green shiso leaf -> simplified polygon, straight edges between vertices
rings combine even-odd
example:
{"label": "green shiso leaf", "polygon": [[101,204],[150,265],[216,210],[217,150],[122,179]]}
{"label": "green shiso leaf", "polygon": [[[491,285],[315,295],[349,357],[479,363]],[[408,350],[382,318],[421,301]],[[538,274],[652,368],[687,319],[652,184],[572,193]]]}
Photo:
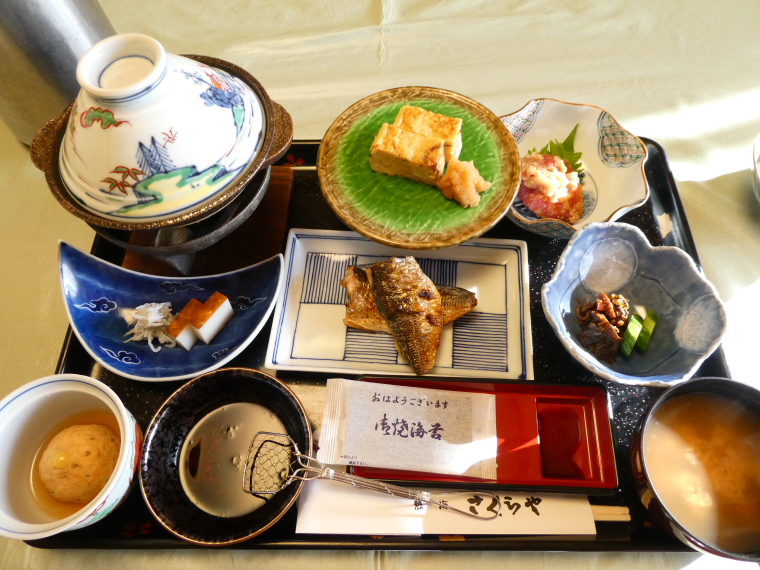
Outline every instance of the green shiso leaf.
{"label": "green shiso leaf", "polygon": [[[582,156],[582,152],[575,152],[574,145],[574,141],[579,124],[576,125],[567,137],[562,143],[556,140],[552,140],[537,153],[542,154],[550,154],[558,157],[570,164],[572,170],[580,174],[583,170],[580,161]],[[535,148],[528,151],[528,156],[536,152]]]}

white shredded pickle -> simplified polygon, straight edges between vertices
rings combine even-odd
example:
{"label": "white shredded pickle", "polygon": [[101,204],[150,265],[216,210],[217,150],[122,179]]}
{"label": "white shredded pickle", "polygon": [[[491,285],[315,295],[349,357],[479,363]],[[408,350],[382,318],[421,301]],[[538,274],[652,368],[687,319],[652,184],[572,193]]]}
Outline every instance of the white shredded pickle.
{"label": "white shredded pickle", "polygon": [[[147,303],[132,309],[125,308],[120,310],[120,314],[126,321],[129,326],[135,325],[123,336],[133,335],[124,342],[147,340],[148,344],[153,352],[160,352],[163,343],[169,348],[176,346],[176,341],[164,332],[169,324],[175,319],[171,312],[171,303]],[[152,340],[158,340],[158,345],[154,346]]]}

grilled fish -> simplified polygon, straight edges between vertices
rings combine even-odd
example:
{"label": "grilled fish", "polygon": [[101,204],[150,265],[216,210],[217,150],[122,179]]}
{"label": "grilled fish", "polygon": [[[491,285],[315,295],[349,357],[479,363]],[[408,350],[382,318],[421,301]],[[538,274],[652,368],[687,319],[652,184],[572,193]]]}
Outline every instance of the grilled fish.
{"label": "grilled fish", "polygon": [[391,333],[390,327],[377,308],[374,290],[370,278],[370,266],[361,266],[351,265],[347,267],[346,274],[339,284],[347,289],[348,299],[346,306],[346,316],[343,323],[350,327],[370,331]]}
{"label": "grilled fish", "polygon": [[[378,310],[373,287],[370,281],[371,265],[358,266],[353,265],[348,267],[345,275],[340,284],[347,289],[349,299],[346,305],[346,316],[343,323],[349,327],[375,332],[382,332],[391,334],[390,326]],[[435,284],[437,289],[441,296],[444,326],[471,311],[477,304],[477,299],[474,293],[459,287]]]}
{"label": "grilled fish", "polygon": [[370,269],[370,278],[374,291],[378,310],[388,323],[399,353],[410,365],[417,375],[423,375],[434,367],[443,324],[443,313],[440,293],[432,282],[423,272],[413,257],[393,257],[387,261],[373,264]]}
{"label": "grilled fish", "polygon": [[441,295],[444,325],[450,323],[473,310],[478,303],[476,295],[468,290],[454,286],[449,286],[435,285]]}

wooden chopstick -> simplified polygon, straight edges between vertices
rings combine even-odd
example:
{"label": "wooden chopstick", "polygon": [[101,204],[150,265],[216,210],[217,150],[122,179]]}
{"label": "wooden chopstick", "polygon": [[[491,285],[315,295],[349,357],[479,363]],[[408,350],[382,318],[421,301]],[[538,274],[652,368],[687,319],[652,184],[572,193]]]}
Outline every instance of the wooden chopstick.
{"label": "wooden chopstick", "polygon": [[625,522],[630,521],[630,515],[628,507],[624,506],[592,505],[591,507],[593,515],[595,521],[618,522]]}

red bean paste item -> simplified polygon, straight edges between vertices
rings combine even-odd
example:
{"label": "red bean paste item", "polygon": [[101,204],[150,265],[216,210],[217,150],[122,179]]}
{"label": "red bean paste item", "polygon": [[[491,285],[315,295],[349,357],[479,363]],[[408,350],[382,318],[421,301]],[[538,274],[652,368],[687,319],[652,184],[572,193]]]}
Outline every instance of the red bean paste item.
{"label": "red bean paste item", "polygon": [[582,329],[578,336],[581,345],[590,352],[598,359],[609,364],[615,364],[617,354],[623,341],[624,332],[628,324],[630,315],[629,302],[625,297],[617,294],[608,295],[604,293],[599,293],[597,299],[584,305],[579,298],[576,314]]}

